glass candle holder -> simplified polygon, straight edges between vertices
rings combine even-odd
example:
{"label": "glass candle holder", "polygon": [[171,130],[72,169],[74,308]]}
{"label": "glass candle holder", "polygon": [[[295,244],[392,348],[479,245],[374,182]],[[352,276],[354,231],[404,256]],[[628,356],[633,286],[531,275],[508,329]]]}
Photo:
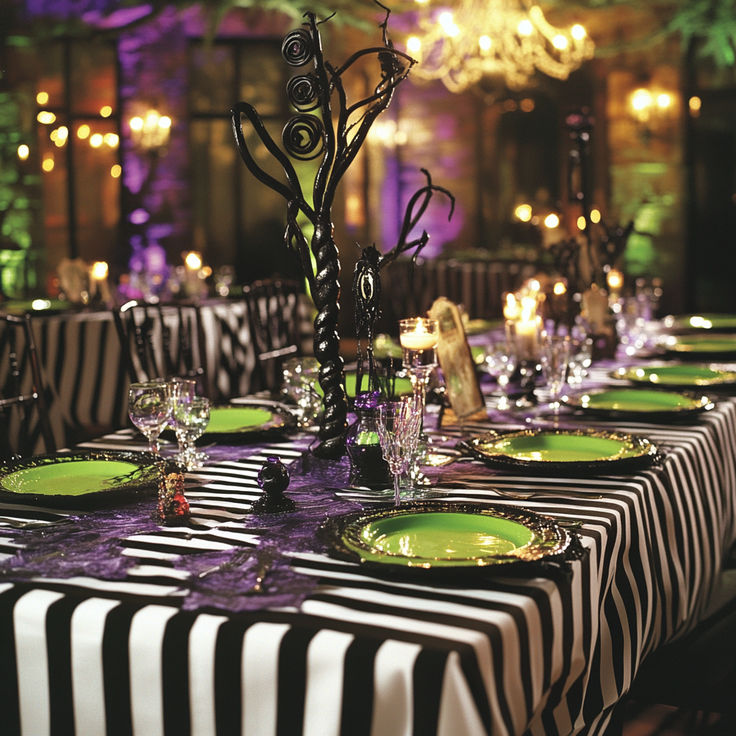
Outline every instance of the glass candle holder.
{"label": "glass candle holder", "polygon": [[429,485],[429,481],[422,473],[420,467],[424,458],[428,453],[428,442],[423,431],[426,400],[426,390],[432,372],[437,365],[436,349],[439,341],[439,324],[437,320],[420,317],[403,319],[399,323],[399,341],[402,348],[402,365],[409,375],[421,418],[420,438],[410,463],[409,478],[414,487]]}

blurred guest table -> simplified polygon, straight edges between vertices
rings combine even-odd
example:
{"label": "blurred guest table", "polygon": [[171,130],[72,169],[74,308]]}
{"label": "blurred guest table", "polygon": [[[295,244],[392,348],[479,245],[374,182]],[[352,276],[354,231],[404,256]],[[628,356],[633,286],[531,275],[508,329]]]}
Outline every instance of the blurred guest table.
{"label": "blurred guest table", "polygon": [[[399,734],[605,734],[611,714],[647,654],[691,628],[708,606],[724,556],[736,537],[736,400],[722,393],[713,409],[675,423],[594,421],[565,414],[561,421],[572,426],[603,426],[650,437],[663,454],[652,467],[632,474],[568,477],[525,471],[494,470],[468,459],[431,470],[434,497],[509,510],[521,507],[556,520],[579,539],[583,552],[562,563],[500,575],[492,569],[461,578],[381,574],[380,569],[336,558],[317,529],[325,518],[376,506],[370,491],[349,487],[347,461],[321,462],[307,452],[315,437],[305,433],[235,445],[223,441],[206,448],[210,460],[185,478],[191,513],[190,523],[163,527],[154,521],[155,495],[126,506],[83,514],[0,501],[0,667],[3,673],[0,707],[8,734],[94,733]],[[256,475],[268,456],[280,457],[292,473],[287,495],[296,502],[296,512],[272,515],[248,512],[261,493]],[[146,443],[128,429],[86,443],[83,448],[144,449]],[[519,418],[507,413],[491,421],[464,425],[465,434],[519,427]],[[593,369],[590,382],[609,384],[608,365]],[[461,437],[459,427],[442,427],[445,443]]]}

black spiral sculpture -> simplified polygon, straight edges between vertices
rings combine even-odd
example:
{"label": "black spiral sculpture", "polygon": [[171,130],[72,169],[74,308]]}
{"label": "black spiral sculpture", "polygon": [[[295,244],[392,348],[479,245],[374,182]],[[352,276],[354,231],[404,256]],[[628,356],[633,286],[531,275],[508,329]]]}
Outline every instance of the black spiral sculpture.
{"label": "black spiral sculpture", "polygon": [[[230,110],[237,148],[246,166],[259,180],[284,197],[287,203],[285,243],[297,252],[318,312],[314,322],[314,353],[320,364],[319,382],[323,390],[324,411],[319,433],[320,442],[314,452],[320,457],[335,458],[344,454],[347,425],[347,401],[344,386],[344,365],[339,353],[340,342],[337,330],[339,310],[339,252],[333,238],[332,208],[338,184],[357,154],[377,116],[388,107],[395,89],[407,76],[415,60],[393,47],[388,37],[389,10],[376,0],[376,4],[386,12],[381,24],[383,45],[359,50],[337,69],[324,59],[318,21],[313,13],[305,13],[305,25],[287,34],[282,43],[282,55],[288,66],[299,67],[312,63],[313,69],[308,73],[301,72],[289,80],[286,90],[289,102],[298,112],[286,124],[282,132],[282,150],[271,137],[254,107],[246,102],[239,102]],[[369,97],[349,103],[341,78],[357,61],[371,56],[377,59],[379,80]],[[287,183],[277,180],[258,165],[248,148],[243,130],[244,123],[249,124],[262,143],[283,169]],[[289,157],[301,160],[321,158],[312,187],[312,205],[304,196],[301,184]],[[306,218],[314,229],[309,243],[298,220],[299,214]],[[336,115],[332,108],[333,95],[336,99]]]}

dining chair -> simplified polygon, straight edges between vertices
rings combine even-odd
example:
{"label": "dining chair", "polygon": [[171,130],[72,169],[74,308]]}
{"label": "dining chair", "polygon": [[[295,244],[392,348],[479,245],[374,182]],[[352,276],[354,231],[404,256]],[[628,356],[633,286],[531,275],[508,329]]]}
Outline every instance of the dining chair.
{"label": "dining chair", "polygon": [[301,355],[303,351],[301,346],[300,305],[303,288],[299,282],[291,280],[271,279],[257,281],[245,287],[243,296],[248,308],[250,328],[256,359],[251,382],[251,390],[262,390],[277,391],[282,381],[282,364],[286,358]]}
{"label": "dining chair", "polygon": [[131,382],[178,376],[197,380],[199,391],[204,392],[207,386],[206,376],[205,339],[202,328],[198,305],[193,303],[177,303],[165,304],[140,301],[130,301],[112,310],[123,356]]}
{"label": "dining chair", "polygon": [[14,457],[54,452],[56,444],[49,417],[47,389],[43,377],[29,315],[20,316],[3,313],[0,317],[0,459],[8,460]]}

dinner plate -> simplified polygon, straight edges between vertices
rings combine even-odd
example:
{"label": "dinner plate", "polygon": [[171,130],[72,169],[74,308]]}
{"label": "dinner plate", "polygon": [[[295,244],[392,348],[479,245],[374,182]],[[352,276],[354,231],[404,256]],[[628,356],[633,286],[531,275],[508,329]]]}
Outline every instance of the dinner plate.
{"label": "dinner plate", "polygon": [[702,333],[668,337],[664,342],[663,347],[666,352],[682,358],[695,359],[731,358],[736,355],[736,335],[728,334],[718,334],[706,332]]}
{"label": "dinner plate", "polygon": [[294,428],[297,424],[290,412],[281,409],[275,405],[270,403],[266,405],[242,405],[220,406],[213,407],[210,411],[210,419],[204,433],[197,442],[224,441],[243,441],[250,442],[274,435],[280,435]]}
{"label": "dinner plate", "polygon": [[700,314],[673,316],[665,318],[664,325],[668,328],[680,331],[699,331],[708,330],[728,332],[736,331],[736,315],[730,314],[722,314],[704,313]]}
{"label": "dinner plate", "polygon": [[712,409],[714,404],[710,397],[701,394],[658,390],[621,388],[623,389],[604,389],[591,391],[568,398],[567,404],[588,414],[604,418],[614,419],[627,417],[637,419],[672,418],[690,416],[695,413]]}
{"label": "dinner plate", "polygon": [[650,465],[657,458],[657,448],[652,442],[644,438],[621,433],[598,430],[529,429],[505,434],[490,433],[467,440],[465,444],[474,455],[489,465],[502,468],[535,470],[541,473],[563,473],[578,474],[631,472]]}
{"label": "dinner plate", "polygon": [[712,365],[694,364],[650,364],[642,366],[626,366],[618,368],[609,375],[613,377],[627,380],[633,383],[667,387],[672,388],[679,387],[683,388],[728,386],[736,384],[736,371],[727,369]]}
{"label": "dinner plate", "polygon": [[0,463],[0,499],[9,502],[69,508],[97,508],[131,500],[138,496],[156,492],[158,481],[161,474],[162,462],[159,457],[151,453],[102,450],[92,450],[37,456]]}
{"label": "dinner plate", "polygon": [[416,574],[472,572],[476,574],[484,570],[518,564],[554,560],[565,556],[571,541],[570,535],[552,520],[523,509],[437,501],[418,501],[395,507],[374,509],[346,514],[328,520],[322,525],[321,534],[333,554],[339,557],[387,571],[411,571]]}

